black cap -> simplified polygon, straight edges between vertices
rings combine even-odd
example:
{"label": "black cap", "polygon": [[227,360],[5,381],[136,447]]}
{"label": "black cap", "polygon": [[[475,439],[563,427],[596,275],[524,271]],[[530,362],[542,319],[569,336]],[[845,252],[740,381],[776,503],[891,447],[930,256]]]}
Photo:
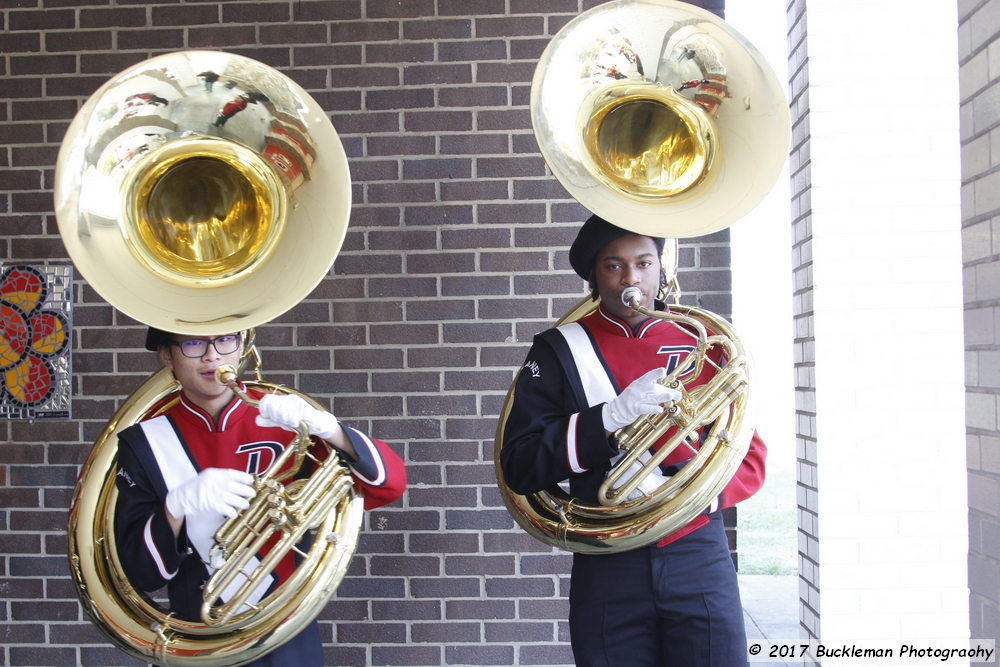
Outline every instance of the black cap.
{"label": "black cap", "polygon": [[[596,258],[601,249],[609,243],[623,236],[635,233],[617,226],[593,214],[582,226],[569,250],[569,259],[571,266],[578,275],[585,280],[589,280]],[[651,237],[655,242],[661,254],[664,246],[664,238]]]}
{"label": "black cap", "polygon": [[166,344],[172,340],[173,334],[150,326],[147,330],[145,344],[145,348],[150,351],[157,351],[160,346]]}

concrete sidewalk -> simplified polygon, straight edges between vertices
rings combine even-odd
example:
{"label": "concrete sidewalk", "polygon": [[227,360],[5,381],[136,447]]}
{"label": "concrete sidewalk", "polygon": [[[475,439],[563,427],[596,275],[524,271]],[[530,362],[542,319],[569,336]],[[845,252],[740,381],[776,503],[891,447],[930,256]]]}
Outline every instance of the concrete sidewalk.
{"label": "concrete sidewalk", "polygon": [[[761,639],[778,640],[798,640],[800,635],[798,613],[799,596],[797,575],[781,576],[759,575],[738,575],[748,642],[748,646]],[[782,660],[777,662],[752,662],[750,667],[783,667],[787,665],[801,665],[800,661],[788,662]]]}

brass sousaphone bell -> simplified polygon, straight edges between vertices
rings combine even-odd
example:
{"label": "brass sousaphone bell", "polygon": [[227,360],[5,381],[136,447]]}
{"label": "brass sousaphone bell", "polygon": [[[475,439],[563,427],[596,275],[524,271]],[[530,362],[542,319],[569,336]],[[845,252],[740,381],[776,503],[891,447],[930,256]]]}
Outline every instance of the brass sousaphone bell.
{"label": "brass sousaphone bell", "polygon": [[[261,381],[252,329],[280,315],[307,296],[329,271],[345,237],[351,203],[350,175],[342,143],[324,111],[301,87],[274,69],[248,58],[220,52],[191,51],[167,54],[142,62],[115,76],[86,101],[68,129],[57,160],[54,199],[60,233],[71,259],[89,284],[108,302],[139,322],[164,330],[196,336],[246,330],[244,360],[257,360],[257,380],[246,383],[249,388],[298,394],[318,407],[308,396]],[[175,400],[178,387],[164,368],[125,401],[105,427],[84,463],[72,502],[68,532],[71,574],[86,614],[115,646],[143,661],[161,665],[214,666],[243,664],[262,656],[294,636],[320,612],[344,576],[358,541],[363,505],[347,469],[333,453],[310,479],[285,485],[264,475],[251,508],[240,514],[241,526],[226,526],[225,566],[214,557],[209,589],[234,566],[241,567],[257,534],[276,529],[293,548],[306,528],[317,535],[292,578],[255,605],[237,605],[213,616],[214,598],[207,603],[202,622],[180,620],[151,597],[133,587],[122,570],[115,545],[117,432],[158,413]],[[270,500],[286,506],[284,525],[297,525],[295,533],[266,519]],[[286,451],[294,449],[300,465],[309,435],[302,430]],[[248,580],[269,574],[262,565]]]}
{"label": "brass sousaphone bell", "polygon": [[[789,117],[782,85],[758,51],[728,24],[705,10],[674,0],[621,0],[600,5],[577,16],[555,35],[537,64],[531,90],[531,118],[539,149],[558,181],[587,209],[620,227],[642,235],[667,238],[664,267],[676,252],[676,240],[720,231],[750,211],[767,195],[782,170],[789,146]],[[495,466],[502,497],[514,520],[536,539],[567,550],[586,553],[614,553],[657,542],[684,526],[715,499],[739,468],[753,436],[749,357],[730,323],[720,316],[695,307],[675,304],[668,313],[641,312],[670,321],[690,334],[695,350],[664,381],[682,391],[682,400],[654,418],[642,418],[614,435],[624,453],[609,473],[595,506],[571,497],[560,486],[525,496],[513,492],[504,481],[500,461],[505,425],[515,396],[513,384],[501,413],[495,443]],[[678,473],[650,492],[639,485],[656,471],[658,464],[675,448],[688,448],[693,457]],[[680,371],[710,364],[707,351],[719,347],[725,362],[705,387],[687,387]],[[587,297],[557,322],[558,326],[590,314],[597,306]]]}

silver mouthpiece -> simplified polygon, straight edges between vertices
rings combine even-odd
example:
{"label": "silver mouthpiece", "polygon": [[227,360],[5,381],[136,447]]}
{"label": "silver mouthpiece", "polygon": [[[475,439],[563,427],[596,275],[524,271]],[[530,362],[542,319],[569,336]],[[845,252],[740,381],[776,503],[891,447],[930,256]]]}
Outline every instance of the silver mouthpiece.
{"label": "silver mouthpiece", "polygon": [[640,289],[636,287],[628,287],[622,293],[621,298],[624,305],[635,308],[639,305],[642,297],[642,293]]}

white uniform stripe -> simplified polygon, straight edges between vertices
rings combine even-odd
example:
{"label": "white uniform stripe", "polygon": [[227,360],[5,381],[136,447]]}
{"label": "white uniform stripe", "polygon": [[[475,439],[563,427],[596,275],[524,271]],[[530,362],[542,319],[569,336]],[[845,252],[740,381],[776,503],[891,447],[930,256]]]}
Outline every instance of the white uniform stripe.
{"label": "white uniform stripe", "polygon": [[599,309],[598,311],[602,318],[621,329],[628,339],[633,337],[631,329],[619,322],[609,317],[603,310]]}
{"label": "white uniform stripe", "polygon": [[167,570],[162,557],[153,539],[151,529],[152,517],[151,515],[144,528],[144,540],[148,551],[157,567],[161,577],[166,580],[170,580],[174,578],[180,569],[171,573]]}
{"label": "white uniform stripe", "polygon": [[219,431],[225,431],[228,426],[228,420],[234,413],[241,404],[239,401],[233,403],[229,409],[224,414],[220,420],[220,424]]}
{"label": "white uniform stripe", "polygon": [[211,432],[215,431],[214,425],[205,416],[199,412],[191,408],[182,398],[180,402],[183,407],[190,412],[198,417],[205,425],[207,429]]}
{"label": "white uniform stripe", "polygon": [[579,413],[575,413],[570,418],[568,423],[566,436],[568,465],[573,473],[585,473],[587,469],[581,466],[579,459],[577,436],[577,426]]}
{"label": "white uniform stripe", "polygon": [[573,323],[561,326],[557,329],[568,343],[590,407],[609,402],[615,398],[617,394],[603,364],[597,355],[590,338],[579,323]]}
{"label": "white uniform stripe", "polygon": [[[198,473],[187,454],[171,423],[165,416],[139,423],[156,459],[168,492],[197,477]],[[222,514],[210,512],[185,516],[186,532],[189,540],[197,551],[203,562],[208,563],[210,550],[215,543],[214,534],[226,519]],[[255,604],[262,598],[273,579],[273,575],[269,575],[248,599],[249,604]],[[234,595],[246,578],[239,575],[220,597],[225,601]],[[252,572],[260,562],[257,558],[252,558],[244,569],[248,572]],[[243,606],[240,611],[244,611],[249,607]],[[212,568],[208,567],[211,574]]]}
{"label": "white uniform stripe", "polygon": [[384,463],[380,453],[375,445],[364,433],[350,429],[361,438],[366,447],[370,452],[372,458],[375,464],[377,472],[376,479],[372,480],[368,480],[356,470],[352,469],[353,473],[361,480],[373,486],[380,486],[385,484],[387,476]]}
{"label": "white uniform stripe", "polygon": [[169,491],[197,477],[198,472],[190,460],[172,425],[166,416],[162,416],[151,420],[140,422],[140,426],[143,431],[153,453],[168,490]]}

